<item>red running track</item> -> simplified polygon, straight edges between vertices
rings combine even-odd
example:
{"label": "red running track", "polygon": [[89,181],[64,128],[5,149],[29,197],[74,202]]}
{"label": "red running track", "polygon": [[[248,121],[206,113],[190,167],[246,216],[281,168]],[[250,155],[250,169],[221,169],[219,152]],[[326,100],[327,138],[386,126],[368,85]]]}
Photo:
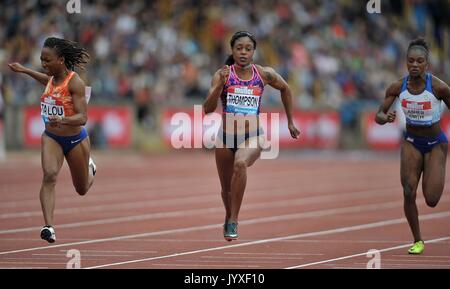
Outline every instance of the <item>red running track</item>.
{"label": "red running track", "polygon": [[81,268],[213,268],[236,269],[293,268],[365,268],[373,256],[366,256],[369,250],[376,249],[380,251],[381,268],[450,268],[450,179],[447,178],[443,197],[436,208],[427,208],[420,191],[418,201],[423,236],[426,242],[425,253],[419,257],[405,254],[411,243],[411,235],[403,213],[398,154],[366,156],[362,153],[285,153],[275,160],[260,160],[248,170],[248,182],[240,217],[238,241],[226,242],[221,235],[224,213],[213,153],[175,153],[162,155],[110,154],[97,152],[94,156],[99,168],[93,188],[85,197],[77,196],[72,186],[68,168],[65,164],[58,180],[55,219],[57,242],[50,245],[38,237],[43,220],[38,197],[41,175],[39,154],[31,153],[9,155],[7,161],[0,164],[0,268],[66,268],[73,248],[80,251]]}

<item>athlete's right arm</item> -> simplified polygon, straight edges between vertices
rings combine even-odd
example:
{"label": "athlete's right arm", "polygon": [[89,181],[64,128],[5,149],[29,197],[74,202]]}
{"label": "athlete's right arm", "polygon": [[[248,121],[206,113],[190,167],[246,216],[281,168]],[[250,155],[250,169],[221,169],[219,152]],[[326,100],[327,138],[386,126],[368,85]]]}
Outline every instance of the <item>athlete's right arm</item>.
{"label": "athlete's right arm", "polygon": [[380,106],[378,111],[375,117],[375,120],[378,124],[383,125],[388,122],[394,122],[396,117],[396,112],[395,110],[390,112],[388,112],[390,107],[394,103],[395,99],[399,96],[402,83],[401,81],[397,81],[389,86],[389,87],[386,91],[386,93],[385,98],[383,102]]}
{"label": "athlete's right arm", "polygon": [[217,71],[216,72],[213,77],[211,81],[211,87],[209,90],[208,95],[206,99],[203,104],[203,109],[206,114],[213,112],[214,112],[217,106],[218,99],[222,93],[223,87],[225,84],[228,78],[230,71],[229,65],[225,65],[225,66]]}
{"label": "athlete's right arm", "polygon": [[27,74],[39,82],[44,85],[47,85],[48,81],[50,77],[47,75],[31,69],[27,68],[23,66],[19,63],[15,62],[16,63],[12,63],[8,64],[8,65],[12,71],[22,73]]}

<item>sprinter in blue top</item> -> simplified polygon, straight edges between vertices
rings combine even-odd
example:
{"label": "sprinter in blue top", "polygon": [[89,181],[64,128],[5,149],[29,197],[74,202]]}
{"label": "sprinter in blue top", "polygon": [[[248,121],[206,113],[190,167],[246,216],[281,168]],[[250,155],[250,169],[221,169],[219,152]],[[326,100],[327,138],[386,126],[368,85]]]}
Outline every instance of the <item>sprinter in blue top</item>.
{"label": "sprinter in blue top", "polygon": [[387,89],[385,99],[379,109],[375,119],[377,123],[382,125],[395,120],[397,112],[388,110],[398,96],[406,121],[406,131],[401,149],[401,182],[403,187],[404,203],[404,211],[414,238],[414,245],[407,251],[411,254],[421,254],[424,250],[424,243],[420,231],[416,201],[416,193],[419,181],[422,174],[422,189],[427,205],[435,208],[444,190],[446,162],[448,143],[447,139],[439,124],[442,108],[442,101],[450,109],[450,87],[441,80],[427,72],[429,64],[429,51],[427,43],[422,39],[416,39],[409,44],[407,55],[407,67],[409,75],[395,82]]}

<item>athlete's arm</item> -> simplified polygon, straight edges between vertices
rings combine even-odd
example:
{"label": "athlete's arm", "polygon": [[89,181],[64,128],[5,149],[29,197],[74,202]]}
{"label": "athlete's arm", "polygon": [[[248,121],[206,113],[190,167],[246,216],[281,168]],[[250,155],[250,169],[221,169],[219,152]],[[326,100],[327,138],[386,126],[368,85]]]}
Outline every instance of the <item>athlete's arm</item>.
{"label": "athlete's arm", "polygon": [[74,115],[66,117],[54,116],[49,116],[50,123],[56,124],[60,124],[74,126],[81,126],[86,124],[87,120],[87,103],[85,95],[85,85],[83,80],[76,74],[75,74],[70,81],[68,87],[73,101],[73,105]]}
{"label": "athlete's arm", "polygon": [[230,71],[229,65],[225,65],[225,66],[217,71],[214,75],[211,81],[211,86],[209,90],[208,95],[206,99],[203,104],[203,109],[206,114],[214,112],[217,107],[218,98],[219,98],[222,92],[224,86],[228,78]]}
{"label": "athlete's arm", "polygon": [[44,85],[47,85],[48,81],[50,78],[49,76],[43,73],[27,68],[23,66],[19,63],[15,62],[16,63],[12,63],[8,64],[8,65],[12,71],[22,73],[27,74],[39,82]]}
{"label": "athlete's arm", "polygon": [[287,118],[288,122],[288,126],[290,133],[293,138],[297,138],[300,133],[293,123],[292,110],[293,105],[292,102],[292,93],[290,88],[286,81],[271,67],[260,67],[261,75],[263,78],[264,83],[268,84],[274,88],[280,91],[281,97],[283,103]]}
{"label": "athlete's arm", "polygon": [[395,110],[390,112],[388,112],[390,107],[394,103],[395,99],[399,96],[402,83],[400,80],[390,85],[386,92],[385,98],[383,102],[380,106],[378,111],[375,117],[375,120],[378,124],[383,125],[388,122],[394,122],[396,117],[396,112]]}
{"label": "athlete's arm", "polygon": [[433,90],[435,91],[436,95],[439,99],[443,100],[447,107],[448,108],[450,109],[450,87],[444,82],[438,78],[433,76]]}

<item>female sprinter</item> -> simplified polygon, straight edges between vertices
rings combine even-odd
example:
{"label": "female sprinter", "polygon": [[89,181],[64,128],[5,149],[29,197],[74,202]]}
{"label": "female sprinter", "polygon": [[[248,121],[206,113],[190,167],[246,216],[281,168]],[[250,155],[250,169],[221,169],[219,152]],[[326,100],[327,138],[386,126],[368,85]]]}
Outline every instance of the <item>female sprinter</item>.
{"label": "female sprinter", "polygon": [[292,97],[290,88],[284,79],[270,67],[263,67],[252,63],[257,43],[253,35],[245,31],[239,31],[233,35],[230,41],[232,53],[226,61],[226,65],[214,74],[208,95],[203,105],[205,113],[209,113],[215,111],[219,97],[221,99],[223,108],[222,125],[218,133],[215,151],[216,163],[221,185],[221,194],[225,209],[224,237],[227,241],[236,240],[238,236],[237,228],[238,222],[238,217],[246,185],[247,175],[247,167],[251,166],[259,157],[262,149],[261,145],[264,140],[262,136],[263,132],[259,125],[259,117],[261,102],[264,87],[267,83],[280,91],[288,121],[288,127],[292,137],[297,138],[300,134],[293,122],[292,115]]}
{"label": "female sprinter", "polygon": [[422,189],[427,205],[431,207],[436,207],[443,192],[445,177],[446,159],[448,147],[448,141],[439,124],[442,108],[442,101],[450,108],[450,87],[441,80],[427,72],[429,61],[429,51],[427,43],[422,39],[416,39],[410,43],[407,52],[407,67],[409,75],[392,84],[387,90],[384,102],[380,107],[375,119],[378,124],[383,124],[394,121],[396,117],[395,111],[389,113],[389,109],[394,101],[398,97],[406,118],[406,131],[401,149],[401,183],[403,188],[404,204],[404,211],[414,238],[414,245],[408,250],[408,254],[421,254],[424,250],[424,243],[420,231],[416,201],[416,193],[419,181],[422,174]]}
{"label": "female sprinter", "polygon": [[96,171],[96,166],[90,157],[90,144],[88,135],[84,126],[87,121],[87,104],[84,82],[74,70],[76,66],[82,68],[89,58],[88,53],[75,42],[51,37],[46,39],[41,52],[41,62],[46,74],[41,73],[24,67],[18,63],[8,64],[13,71],[27,74],[47,87],[41,97],[41,115],[45,124],[45,130],[42,135],[41,140],[42,148],[41,155],[43,174],[42,185],[40,191],[40,201],[44,217],[45,225],[41,230],[41,238],[51,243],[56,241],[54,226],[55,188],[57,177],[65,158],[70,169],[74,187],[79,195],[85,195],[92,185]]}

